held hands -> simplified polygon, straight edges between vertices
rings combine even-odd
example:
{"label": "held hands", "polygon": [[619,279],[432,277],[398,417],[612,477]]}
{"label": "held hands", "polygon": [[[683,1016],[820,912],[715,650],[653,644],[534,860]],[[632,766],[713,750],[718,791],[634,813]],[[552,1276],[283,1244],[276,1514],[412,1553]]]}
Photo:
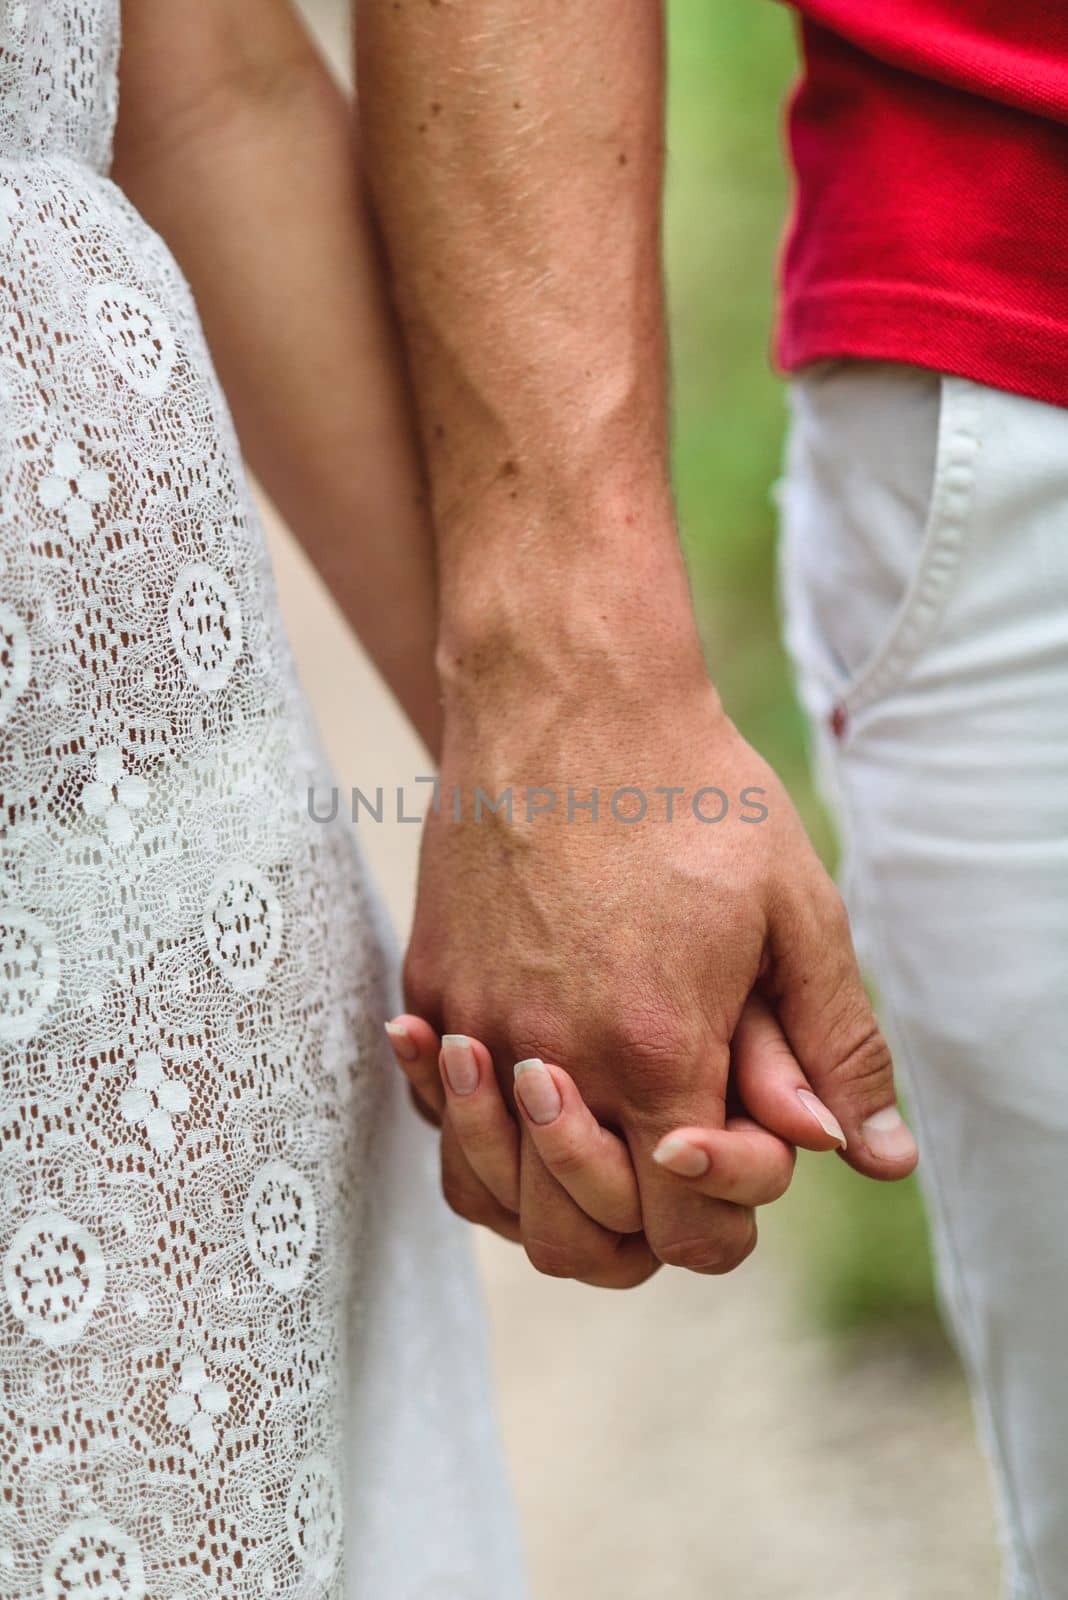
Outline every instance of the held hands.
{"label": "held hands", "polygon": [[[498,1085],[488,1051],[480,1041],[450,1034],[442,1042],[424,1020],[405,1014],[386,1025],[391,1044],[421,1111],[442,1129],[442,1181],[447,1200],[459,1215],[523,1244],[534,1265],[545,1274],[578,1278],[601,1287],[631,1287],[647,1279],[660,1265],[643,1234],[639,1188],[627,1144],[593,1117],[567,1071],[538,1059],[515,1064],[512,1114]],[[725,1128],[683,1128],[663,1139],[652,1157],[686,1189],[711,1201],[721,1254],[705,1256],[700,1270],[725,1273],[746,1258],[757,1241],[753,1210],[782,1196],[794,1169],[794,1145],[741,1115],[727,1117]],[[791,1129],[794,1142],[818,1152],[842,1147],[833,1119],[806,1089],[799,1101],[796,1066],[763,1002],[751,1000],[737,1034],[733,1084],[742,1103],[751,1089],[770,1115]],[[524,1181],[523,1172],[532,1165],[542,1168],[549,1183]]]}
{"label": "held hands", "polygon": [[[408,1071],[427,1106],[444,1111],[442,1158],[446,1192],[457,1211],[522,1240],[536,1265],[547,1272],[620,1285],[641,1281],[661,1262],[720,1273],[744,1260],[756,1240],[752,1208],[784,1191],[793,1158],[783,1141],[825,1151],[845,1140],[844,1159],[868,1177],[900,1179],[916,1164],[915,1142],[895,1112],[891,1060],[860,980],[843,907],[777,777],[726,721],[708,684],[686,704],[630,693],[624,715],[537,715],[538,700],[524,695],[525,717],[447,715],[442,786],[496,792],[511,782],[567,786],[565,774],[580,772],[608,791],[622,785],[762,790],[767,820],[705,825],[681,807],[673,821],[585,822],[487,814],[479,825],[431,814],[425,832],[415,927],[406,967]],[[449,1044],[439,1078],[436,1033],[465,1035],[471,1045]],[[729,1083],[756,1124],[728,1116]],[[512,1063],[533,1062],[514,1081]]]}

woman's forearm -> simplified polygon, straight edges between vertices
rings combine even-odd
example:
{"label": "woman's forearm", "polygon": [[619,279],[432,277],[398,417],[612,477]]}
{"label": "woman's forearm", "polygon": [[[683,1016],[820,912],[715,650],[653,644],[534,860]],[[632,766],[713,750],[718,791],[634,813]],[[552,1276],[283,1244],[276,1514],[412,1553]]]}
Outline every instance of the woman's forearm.
{"label": "woman's forearm", "polygon": [[140,0],[125,8],[121,107],[113,176],[169,245],[190,281],[246,456],[434,755],[440,739],[440,704],[433,660],[436,619],[433,546],[407,390],[360,176],[350,106],[284,0],[202,0]]}

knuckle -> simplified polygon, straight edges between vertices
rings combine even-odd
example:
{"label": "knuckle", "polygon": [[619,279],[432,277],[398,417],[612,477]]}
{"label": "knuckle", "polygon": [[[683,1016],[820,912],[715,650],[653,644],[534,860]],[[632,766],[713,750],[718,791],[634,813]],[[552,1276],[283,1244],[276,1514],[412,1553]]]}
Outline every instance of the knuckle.
{"label": "knuckle", "polygon": [[593,1252],[579,1248],[568,1242],[534,1236],[524,1235],[524,1247],[529,1258],[536,1271],[545,1276],[568,1279],[575,1278],[584,1279],[604,1270],[606,1263],[604,1259],[594,1257]]}
{"label": "knuckle", "polygon": [[656,1249],[660,1260],[666,1265],[700,1273],[718,1274],[727,1270],[725,1249],[722,1243],[700,1237],[667,1240],[657,1244]]}
{"label": "knuckle", "polygon": [[576,1133],[557,1134],[555,1138],[539,1138],[539,1131],[536,1127],[533,1131],[535,1143],[545,1165],[554,1176],[561,1179],[573,1179],[582,1175],[589,1167],[589,1152],[586,1140]]}
{"label": "knuckle", "polygon": [[664,1016],[621,1019],[613,1030],[612,1045],[624,1064],[655,1079],[661,1075],[675,1072],[681,1063],[689,1063],[693,1055],[693,1030],[684,1026],[681,1020],[669,1014]]}
{"label": "knuckle", "polygon": [[688,1236],[656,1244],[656,1253],[662,1262],[693,1272],[708,1275],[723,1275],[733,1270],[745,1260],[755,1246],[756,1238],[755,1227],[751,1221],[741,1225],[722,1229],[714,1235]]}
{"label": "knuckle", "polygon": [[851,1028],[840,1040],[830,1070],[830,1078],[840,1086],[848,1085],[852,1093],[862,1095],[868,1090],[882,1102],[885,1097],[887,1085],[893,1076],[892,1056],[886,1040],[873,1017],[869,1017],[862,1023]]}
{"label": "knuckle", "polygon": [[559,1016],[553,1016],[548,1009],[528,1005],[521,1007],[509,1021],[508,1035],[515,1060],[535,1058],[558,1063],[568,1054],[567,1032],[561,1028]]}
{"label": "knuckle", "polygon": [[620,1257],[609,1274],[602,1281],[601,1286],[613,1289],[629,1289],[637,1287],[651,1278],[660,1268],[662,1264],[650,1251],[644,1253]]}
{"label": "knuckle", "polygon": [[614,1077],[623,1105],[636,1120],[685,1120],[680,1113],[680,1106],[693,1085],[694,1069],[700,1060],[709,1066],[713,1061],[715,1049],[711,1041],[670,1016],[663,1019],[617,1023],[609,1042],[611,1058],[616,1065]]}
{"label": "knuckle", "polygon": [[820,964],[828,983],[839,984],[855,969],[852,928],[848,910],[839,889],[821,865],[816,863],[814,875],[804,874],[801,880],[782,885],[780,897],[775,903],[774,910],[780,933],[780,952],[788,960],[795,958],[798,951],[818,952]]}

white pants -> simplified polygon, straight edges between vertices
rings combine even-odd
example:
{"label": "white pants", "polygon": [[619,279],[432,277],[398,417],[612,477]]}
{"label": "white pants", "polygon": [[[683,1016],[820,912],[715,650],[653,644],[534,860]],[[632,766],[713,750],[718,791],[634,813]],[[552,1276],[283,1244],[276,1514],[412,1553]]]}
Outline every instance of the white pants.
{"label": "white pants", "polygon": [[844,845],[844,883],[861,955],[878,983],[885,1019],[917,1129],[945,1305],[969,1373],[1000,1484],[1013,1600],[1064,1600],[1068,1595],[1068,411],[910,367],[837,362],[808,370],[796,383],[783,505],[782,584],[788,639]]}

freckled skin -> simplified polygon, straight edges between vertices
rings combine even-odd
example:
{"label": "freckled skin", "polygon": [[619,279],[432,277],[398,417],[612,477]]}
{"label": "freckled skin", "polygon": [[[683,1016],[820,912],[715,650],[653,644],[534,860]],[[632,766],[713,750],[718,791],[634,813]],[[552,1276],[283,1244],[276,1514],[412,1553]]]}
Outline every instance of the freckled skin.
{"label": "freckled skin", "polygon": [[[728,721],[703,666],[670,492],[665,339],[659,236],[664,139],[662,6],[646,0],[483,0],[409,8],[399,22],[376,0],[358,0],[359,105],[370,175],[387,244],[426,441],[435,517],[440,619],[437,656],[445,724],[440,774],[445,788],[638,784],[766,788],[771,819],[732,838],[694,819],[680,827],[515,828],[501,819],[470,830],[431,820],[423,839],[418,902],[406,977],[410,1008],[436,1028],[482,1038],[504,1063],[539,1055],[567,1066],[595,1115],[626,1132],[639,1182],[647,1234],[654,1250],[708,1240],[710,1215],[650,1161],[656,1138],[679,1126],[721,1126],[732,1035],[755,984],[763,977],[814,1086],[850,1133],[893,1094],[887,1055],[861,984],[840,902],[781,784]],[[431,162],[415,131],[418,115],[437,91],[449,93],[450,116],[436,122]],[[836,1073],[858,1040],[871,1069],[854,1093]],[[849,1137],[847,1160],[877,1177],[904,1176],[904,1170],[871,1170],[862,1140]],[[534,1237],[550,1241],[556,1225],[545,1210]],[[449,416],[447,447],[434,422]]]}

